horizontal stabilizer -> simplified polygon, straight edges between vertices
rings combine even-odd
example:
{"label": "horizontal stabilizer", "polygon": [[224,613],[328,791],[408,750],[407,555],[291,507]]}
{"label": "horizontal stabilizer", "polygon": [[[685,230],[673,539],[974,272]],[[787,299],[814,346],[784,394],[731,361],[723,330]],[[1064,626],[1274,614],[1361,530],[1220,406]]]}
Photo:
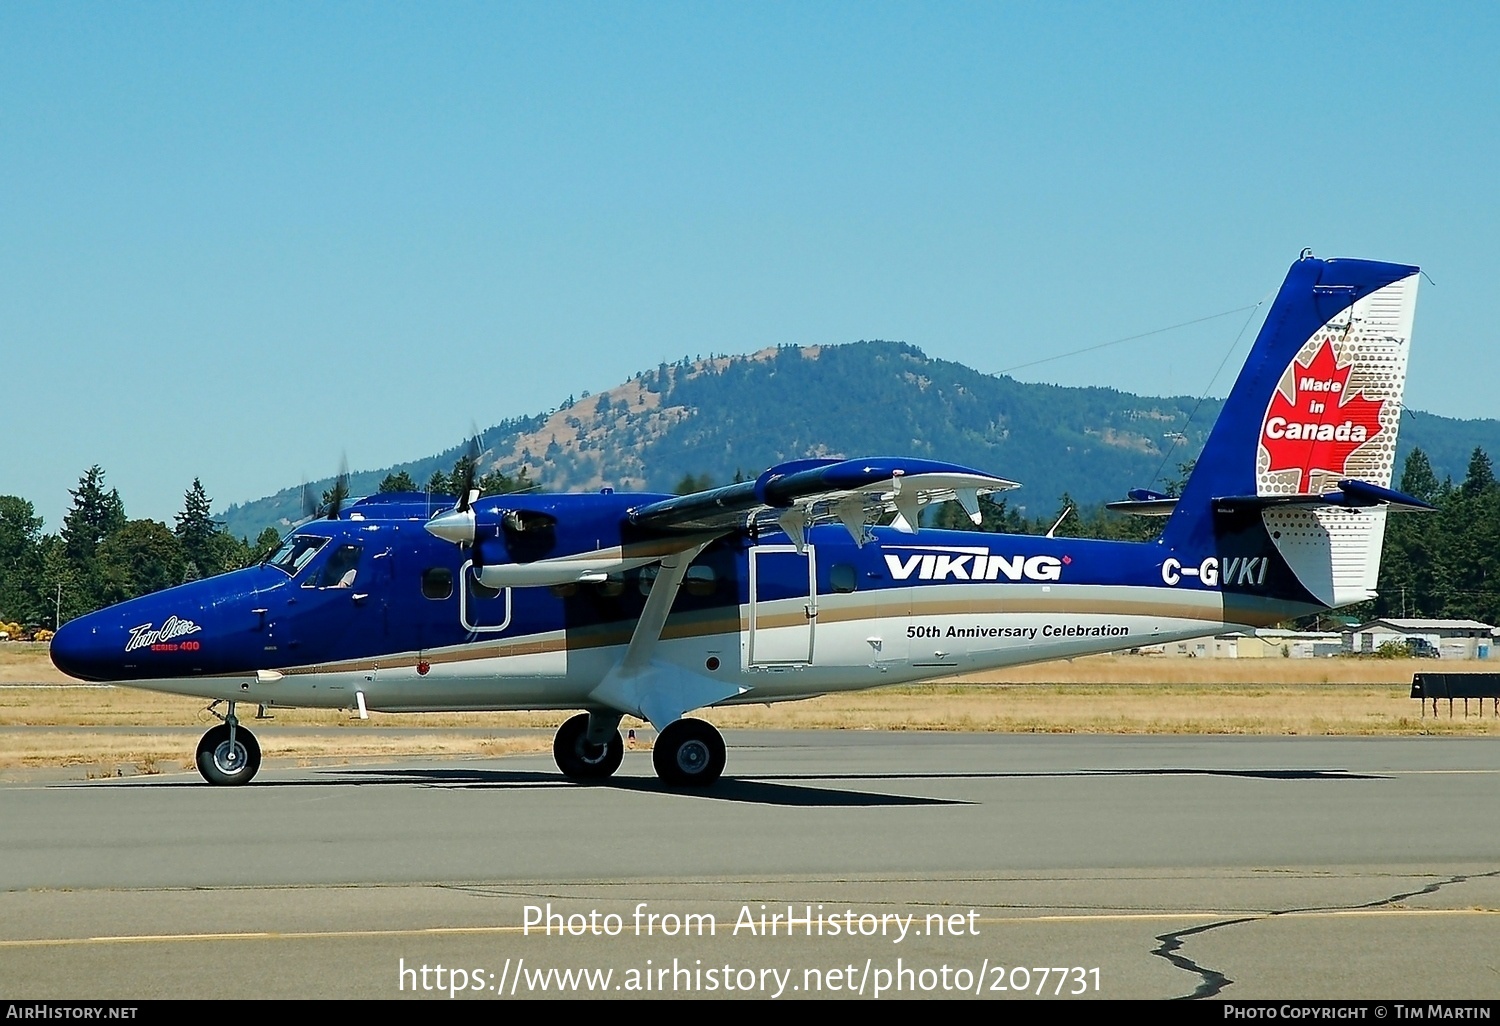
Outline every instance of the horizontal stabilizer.
{"label": "horizontal stabilizer", "polygon": [[1129,499],[1106,503],[1106,508],[1113,511],[1145,516],[1168,516],[1176,507],[1178,498],[1147,489],[1131,489],[1128,493]]}
{"label": "horizontal stabilizer", "polygon": [[1327,493],[1299,493],[1276,495],[1254,495],[1221,497],[1213,500],[1214,512],[1225,512],[1291,506],[1357,509],[1381,506],[1396,512],[1434,512],[1435,507],[1407,494],[1367,482],[1355,480],[1343,480],[1338,483],[1339,491]]}
{"label": "horizontal stabilizer", "polygon": [[[1324,508],[1356,509],[1383,506],[1394,512],[1434,512],[1435,507],[1412,496],[1364,481],[1346,480],[1338,482],[1339,491],[1328,493],[1296,493],[1276,495],[1251,495],[1218,497],[1213,500],[1214,512],[1224,512],[1294,506]],[[1176,508],[1179,499],[1140,489],[1130,491],[1130,499],[1107,503],[1106,508],[1114,511],[1144,516],[1167,516]]]}

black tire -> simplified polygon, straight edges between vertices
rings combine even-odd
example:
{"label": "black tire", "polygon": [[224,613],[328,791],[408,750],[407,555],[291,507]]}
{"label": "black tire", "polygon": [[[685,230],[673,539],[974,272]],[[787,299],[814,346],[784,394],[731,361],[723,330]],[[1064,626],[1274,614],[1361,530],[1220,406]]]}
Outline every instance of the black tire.
{"label": "black tire", "polygon": [[217,786],[234,786],[246,784],[255,776],[261,763],[261,752],[257,741],[252,732],[243,727],[236,727],[234,749],[229,747],[230,731],[228,725],[222,724],[207,731],[198,744],[196,761],[199,772],[208,783]]}
{"label": "black tire", "polygon": [[685,787],[707,787],[719,779],[726,764],[726,750],[722,736],[716,728],[704,721],[692,719],[681,719],[670,724],[657,736],[653,751],[653,761],[658,777],[668,784]]}
{"label": "black tire", "polygon": [[624,752],[624,743],[618,730],[614,731],[608,743],[601,746],[588,744],[587,737],[589,714],[583,713],[570,718],[559,729],[554,740],[554,758],[559,768],[567,778],[578,780],[597,780],[609,778],[620,767]]}

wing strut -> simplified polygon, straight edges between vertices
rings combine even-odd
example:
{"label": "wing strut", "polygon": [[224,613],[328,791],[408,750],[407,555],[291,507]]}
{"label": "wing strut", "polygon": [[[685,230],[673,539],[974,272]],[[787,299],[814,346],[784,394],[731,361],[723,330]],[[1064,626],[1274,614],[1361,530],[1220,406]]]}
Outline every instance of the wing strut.
{"label": "wing strut", "polygon": [[706,544],[699,544],[689,549],[663,558],[626,652],[619,667],[624,673],[637,673],[648,665],[689,565],[706,548]]}
{"label": "wing strut", "polygon": [[659,730],[683,716],[685,712],[744,693],[748,688],[729,683],[653,658],[669,614],[690,564],[707,546],[707,542],[663,558],[644,607],[623,657],[588,696],[605,707],[647,719]]}

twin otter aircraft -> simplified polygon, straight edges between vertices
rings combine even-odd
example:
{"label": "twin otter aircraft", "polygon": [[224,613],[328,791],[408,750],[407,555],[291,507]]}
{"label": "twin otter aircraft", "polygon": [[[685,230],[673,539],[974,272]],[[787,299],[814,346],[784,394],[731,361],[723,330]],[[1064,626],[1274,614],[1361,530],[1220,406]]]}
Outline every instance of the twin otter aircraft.
{"label": "twin otter aircraft", "polygon": [[580,781],[608,778],[622,762],[621,716],[640,717],[655,725],[654,769],[670,785],[693,787],[713,784],[725,766],[725,743],[714,726],[685,714],[705,706],[772,702],[1211,635],[1228,627],[1262,626],[1374,597],[1387,511],[1431,508],[1390,488],[1418,279],[1417,267],[1303,255],[1290,272],[1180,498],[1140,490],[1112,508],[1167,518],[1158,541],[1137,543],[917,529],[924,505],[955,500],[979,523],[978,495],[1015,487],[1011,481],[945,462],[889,457],[799,460],[772,467],[755,480],[680,497],[651,494],[532,494],[434,501],[421,493],[370,496],[298,526],[262,564],[129,601],[68,622],[51,642],[54,663],[72,676],[213,699],[228,710],[197,746],[197,768],[213,785],[247,784],[260,767],[260,746],[234,713],[239,703],[388,711],[579,709],[557,732],[553,752],[563,775]]}

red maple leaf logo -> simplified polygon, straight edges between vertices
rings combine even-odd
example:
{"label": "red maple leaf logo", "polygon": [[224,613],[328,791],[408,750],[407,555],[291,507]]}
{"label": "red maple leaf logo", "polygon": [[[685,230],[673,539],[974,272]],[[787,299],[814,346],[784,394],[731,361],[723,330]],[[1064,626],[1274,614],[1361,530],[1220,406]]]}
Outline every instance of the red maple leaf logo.
{"label": "red maple leaf logo", "polygon": [[1292,362],[1292,401],[1288,401],[1282,388],[1275,391],[1263,425],[1261,443],[1271,459],[1266,472],[1299,470],[1298,488],[1306,488],[1315,472],[1343,478],[1350,455],[1381,432],[1380,415],[1385,400],[1369,400],[1360,392],[1351,395],[1346,386],[1353,364],[1338,367],[1331,341],[1325,340],[1308,365]]}

